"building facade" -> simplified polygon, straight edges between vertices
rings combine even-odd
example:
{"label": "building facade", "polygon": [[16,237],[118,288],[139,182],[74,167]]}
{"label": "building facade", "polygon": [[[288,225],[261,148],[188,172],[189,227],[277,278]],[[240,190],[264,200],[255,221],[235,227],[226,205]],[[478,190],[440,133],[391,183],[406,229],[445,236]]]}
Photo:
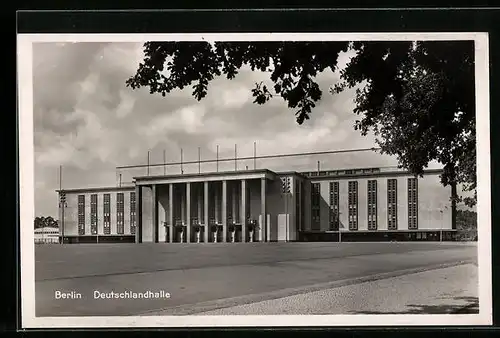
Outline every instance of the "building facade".
{"label": "building facade", "polygon": [[52,244],[59,243],[60,237],[60,235],[59,228],[55,227],[41,227],[43,228],[38,228],[34,230],[34,243],[37,244]]}
{"label": "building facade", "polygon": [[451,203],[452,188],[442,186],[439,180],[440,170],[427,170],[422,177],[415,177],[405,171],[393,169],[366,168],[360,169],[305,172],[275,172],[265,169],[206,173],[135,177],[133,186],[107,188],[58,190],[60,202],[59,217],[61,221],[60,235],[66,243],[103,242],[134,242],[138,243],[155,242],[180,243],[306,241],[378,241],[401,240],[451,240],[454,236],[455,227],[454,216],[456,207]]}

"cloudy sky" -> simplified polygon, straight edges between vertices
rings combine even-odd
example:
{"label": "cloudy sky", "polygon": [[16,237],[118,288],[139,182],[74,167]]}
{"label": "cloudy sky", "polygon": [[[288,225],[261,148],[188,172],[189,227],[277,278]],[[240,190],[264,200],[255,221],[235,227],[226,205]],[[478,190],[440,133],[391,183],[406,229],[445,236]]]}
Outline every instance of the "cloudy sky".
{"label": "cloudy sky", "polygon": [[[338,75],[330,72],[321,74],[318,81],[325,94],[308,121],[301,126],[296,123],[294,114],[281,99],[277,98],[262,106],[253,104],[250,90],[254,83],[268,79],[268,74],[244,70],[234,80],[218,79],[210,83],[208,96],[199,103],[191,96],[192,88],[174,92],[164,98],[159,95],[150,95],[147,89],[133,90],[125,86],[125,81],[134,74],[142,56],[142,44],[135,43],[38,43],[33,45],[34,76],[35,208],[36,215],[57,215],[57,196],[55,191],[59,186],[59,165],[63,167],[63,188],[116,186],[121,172],[123,183],[131,181],[133,176],[146,174],[146,169],[117,171],[116,166],[147,163],[147,151],[151,151],[150,163],[162,163],[164,150],[168,162],[179,162],[182,147],[184,161],[197,160],[200,146],[202,159],[215,158],[217,144],[221,158],[234,156],[234,144],[238,146],[238,156],[253,156],[253,141],[257,141],[257,155],[266,155],[313,151],[323,151],[374,147],[373,136],[364,137],[352,128],[357,117],[353,113],[353,90],[332,96],[327,89],[338,80]],[[256,165],[274,170],[315,170],[319,160],[323,169],[396,165],[395,159],[373,153],[357,153],[273,160],[260,160]],[[234,170],[234,162],[219,165],[220,170]],[[213,171],[216,165],[204,164],[201,171]],[[198,171],[198,165],[184,167],[185,172]],[[251,162],[238,164],[239,168],[254,167]],[[164,168],[151,169],[151,173],[163,174]],[[180,168],[168,167],[167,172],[178,173]],[[347,60],[350,55],[343,55],[343,62]]]}

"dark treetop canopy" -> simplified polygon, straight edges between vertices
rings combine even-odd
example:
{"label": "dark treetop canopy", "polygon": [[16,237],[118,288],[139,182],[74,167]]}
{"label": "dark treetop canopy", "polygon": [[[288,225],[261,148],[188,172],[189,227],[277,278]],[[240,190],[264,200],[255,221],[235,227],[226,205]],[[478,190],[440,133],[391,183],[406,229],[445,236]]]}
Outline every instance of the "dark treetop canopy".
{"label": "dark treetop canopy", "polygon": [[[438,161],[444,165],[444,173],[441,178],[443,185],[461,184],[464,191],[473,192],[474,197],[463,199],[468,206],[474,205],[476,200],[476,137],[475,126],[474,41],[421,41],[417,42],[401,41],[373,41],[367,42],[149,42],[144,45],[145,56],[136,73],[126,84],[132,88],[149,87],[151,93],[160,93],[164,96],[173,90],[192,85],[194,97],[199,101],[206,96],[209,82],[219,75],[232,80],[243,66],[270,74],[269,83],[257,83],[252,90],[255,104],[264,104],[274,97],[281,97],[295,113],[299,125],[310,117],[323,92],[315,80],[316,76],[327,69],[340,72],[340,82],[331,84],[330,93],[334,94],[357,86],[354,113],[360,116],[353,127],[364,135],[373,130],[382,153],[396,156],[401,166],[420,176],[431,161]],[[353,56],[344,69],[338,69],[338,59],[341,52],[352,52]]]}

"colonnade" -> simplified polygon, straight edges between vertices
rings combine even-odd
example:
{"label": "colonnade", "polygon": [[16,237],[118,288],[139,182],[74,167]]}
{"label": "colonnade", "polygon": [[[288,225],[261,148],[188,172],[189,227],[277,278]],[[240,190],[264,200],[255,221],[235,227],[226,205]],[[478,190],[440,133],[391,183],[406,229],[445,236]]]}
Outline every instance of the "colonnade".
{"label": "colonnade", "polygon": [[[248,193],[250,182],[255,180],[245,179],[240,179],[213,181],[172,183],[166,182],[162,184],[136,185],[136,211],[137,219],[136,242],[205,242],[228,242],[239,241],[243,242],[256,241],[268,241],[268,219],[262,215],[267,215],[267,178],[260,178],[260,217],[254,222],[250,221],[249,212],[250,202]],[[159,210],[167,216],[164,222],[160,222]],[[161,236],[160,228],[165,225],[165,236]],[[165,194],[164,188],[168,187],[168,198],[164,200]],[[234,238],[237,232],[239,238]],[[232,202],[228,206],[228,200]]]}

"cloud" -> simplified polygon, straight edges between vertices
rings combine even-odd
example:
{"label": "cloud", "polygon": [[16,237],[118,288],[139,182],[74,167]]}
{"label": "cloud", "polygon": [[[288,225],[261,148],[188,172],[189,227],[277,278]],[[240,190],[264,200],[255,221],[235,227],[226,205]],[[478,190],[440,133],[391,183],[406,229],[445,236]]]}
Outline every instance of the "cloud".
{"label": "cloud", "polygon": [[[163,153],[167,158],[167,162],[179,161],[181,147],[184,161],[198,160],[198,147],[203,159],[215,159],[218,144],[220,158],[234,156],[234,145],[237,144],[238,156],[253,156],[253,141],[257,141],[257,155],[334,150],[374,146],[373,138],[360,136],[359,132],[353,130],[353,90],[332,96],[327,89],[338,80],[338,74],[325,72],[316,77],[324,95],[304,125],[297,125],[294,113],[281,98],[276,97],[264,105],[254,105],[251,90],[256,82],[269,81],[269,74],[244,69],[232,80],[217,78],[209,86],[208,94],[201,102],[192,97],[192,87],[174,91],[166,97],[151,95],[146,88],[133,90],[125,86],[125,81],[134,74],[142,56],[142,43],[45,43],[36,45],[33,50],[34,82],[34,99],[36,210],[37,215],[57,215],[57,200],[54,190],[58,188],[58,167],[63,165],[63,187],[70,188],[92,186],[115,186],[117,179],[116,166],[146,163],[148,151],[151,163],[163,163]],[[258,160],[258,166],[278,170],[291,169],[314,170],[318,160],[323,167],[339,167],[394,164],[393,159],[374,154],[329,155],[273,160]],[[122,182],[130,182],[133,176],[146,173],[143,168],[122,171]],[[234,163],[223,163],[220,168],[234,169]],[[197,165],[187,166],[184,170],[197,170]],[[206,164],[203,170],[213,170],[214,165]],[[249,161],[238,166],[253,166],[253,162]],[[178,172],[179,168],[168,167],[169,172]],[[158,174],[164,169],[154,167]]]}

